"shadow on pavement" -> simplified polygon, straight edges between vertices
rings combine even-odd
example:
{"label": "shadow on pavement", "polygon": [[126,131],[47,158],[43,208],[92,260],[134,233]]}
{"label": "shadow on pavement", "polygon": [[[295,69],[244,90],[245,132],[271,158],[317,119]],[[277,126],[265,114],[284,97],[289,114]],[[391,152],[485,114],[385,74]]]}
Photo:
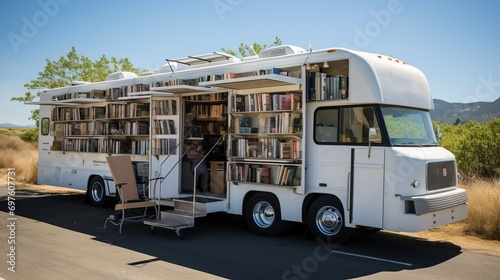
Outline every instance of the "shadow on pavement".
{"label": "shadow on pavement", "polygon": [[[359,232],[350,243],[339,246],[329,246],[318,242],[306,234],[306,225],[297,225],[287,234],[274,238],[255,236],[246,226],[242,217],[221,213],[211,214],[207,217],[196,220],[196,227],[182,231],[185,236],[184,240],[178,239],[174,231],[157,228],[153,235],[149,227],[139,223],[124,223],[122,235],[118,234],[118,227],[108,225],[107,229],[102,228],[105,220],[113,211],[113,207],[98,208],[84,202],[84,194],[72,194],[66,195],[28,190],[19,190],[16,202],[16,215],[32,219],[66,229],[91,236],[97,241],[96,248],[102,243],[111,244],[146,254],[153,257],[126,265],[138,266],[157,261],[164,261],[226,278],[237,279],[307,279],[330,278],[341,279],[361,277],[389,271],[410,270],[431,267],[453,258],[461,253],[461,248],[451,243],[443,242],[432,242],[412,237],[385,232]],[[6,211],[6,200],[0,202],[1,210]]]}

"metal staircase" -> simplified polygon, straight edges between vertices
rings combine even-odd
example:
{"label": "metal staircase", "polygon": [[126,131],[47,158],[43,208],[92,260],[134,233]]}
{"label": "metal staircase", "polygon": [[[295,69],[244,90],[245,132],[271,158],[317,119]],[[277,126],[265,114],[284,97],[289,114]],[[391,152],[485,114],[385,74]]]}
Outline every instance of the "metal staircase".
{"label": "metal staircase", "polygon": [[[194,177],[193,195],[179,198],[172,198],[174,210],[169,210],[161,211],[160,194],[158,194],[156,220],[145,220],[143,224],[150,225],[152,232],[157,227],[174,230],[179,238],[183,239],[182,229],[190,228],[194,227],[196,218],[205,217],[209,213],[224,211],[226,200],[222,198],[218,198],[202,195],[204,196],[196,195],[196,176]],[[179,160],[165,176],[161,178],[161,182],[163,182],[175,167],[183,158],[187,151],[179,158]],[[217,142],[213,145],[209,151],[204,157],[202,161],[211,153],[215,146],[225,139],[222,135]],[[167,160],[165,159],[160,165],[160,171],[161,171],[163,163]],[[196,166],[193,173],[196,174],[196,170],[198,166]],[[160,184],[160,191],[161,189],[161,183]]]}

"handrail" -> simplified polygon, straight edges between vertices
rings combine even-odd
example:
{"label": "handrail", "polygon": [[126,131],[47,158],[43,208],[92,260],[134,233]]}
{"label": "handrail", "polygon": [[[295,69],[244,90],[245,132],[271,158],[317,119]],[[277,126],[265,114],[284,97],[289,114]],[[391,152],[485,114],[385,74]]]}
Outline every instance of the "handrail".
{"label": "handrail", "polygon": [[193,189],[193,210],[192,215],[194,219],[195,216],[195,210],[196,196],[196,192],[197,178],[196,174],[197,169],[199,166],[213,150],[218,144],[223,142],[225,139],[225,135],[222,135],[217,141],[210,149],[205,155],[199,163],[195,166],[193,172],[194,176]]}

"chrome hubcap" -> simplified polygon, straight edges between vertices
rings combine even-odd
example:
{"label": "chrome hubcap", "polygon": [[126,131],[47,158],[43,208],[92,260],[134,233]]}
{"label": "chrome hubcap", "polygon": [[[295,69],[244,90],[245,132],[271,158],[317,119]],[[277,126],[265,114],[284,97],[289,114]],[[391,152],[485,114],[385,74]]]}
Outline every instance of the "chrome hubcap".
{"label": "chrome hubcap", "polygon": [[257,225],[261,228],[266,228],[270,227],[273,223],[275,218],[275,213],[274,209],[268,202],[262,201],[257,203],[256,203],[253,209],[253,219],[256,225]]}
{"label": "chrome hubcap", "polygon": [[338,234],[342,227],[343,219],[341,214],[335,207],[329,206],[324,206],[320,208],[316,215],[316,224],[319,231],[323,234],[328,236],[332,236]]}

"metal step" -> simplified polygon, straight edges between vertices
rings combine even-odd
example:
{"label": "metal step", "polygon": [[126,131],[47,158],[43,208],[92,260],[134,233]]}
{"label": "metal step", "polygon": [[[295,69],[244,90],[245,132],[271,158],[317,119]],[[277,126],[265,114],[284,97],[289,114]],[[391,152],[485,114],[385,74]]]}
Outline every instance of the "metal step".
{"label": "metal step", "polygon": [[[226,210],[226,205],[227,203],[225,199],[209,197],[196,196],[195,207],[195,213],[202,213],[207,214],[209,213],[222,212]],[[193,212],[193,196],[189,197],[177,198],[173,199],[174,203],[174,209],[186,211]]]}
{"label": "metal step", "polygon": [[160,214],[160,219],[156,220],[145,220],[143,224],[149,225],[153,227],[157,227],[170,229],[178,231],[182,229],[194,227],[194,219],[199,216],[193,216],[191,212],[182,211],[176,210],[170,210],[166,211],[162,211]]}
{"label": "metal step", "polygon": [[206,209],[206,204],[201,202],[194,202],[194,207],[193,206],[193,201],[191,200],[186,200],[174,199],[174,209],[182,212],[186,212],[188,215],[192,215],[194,209],[195,215],[196,216],[201,215],[206,216],[207,212]]}

